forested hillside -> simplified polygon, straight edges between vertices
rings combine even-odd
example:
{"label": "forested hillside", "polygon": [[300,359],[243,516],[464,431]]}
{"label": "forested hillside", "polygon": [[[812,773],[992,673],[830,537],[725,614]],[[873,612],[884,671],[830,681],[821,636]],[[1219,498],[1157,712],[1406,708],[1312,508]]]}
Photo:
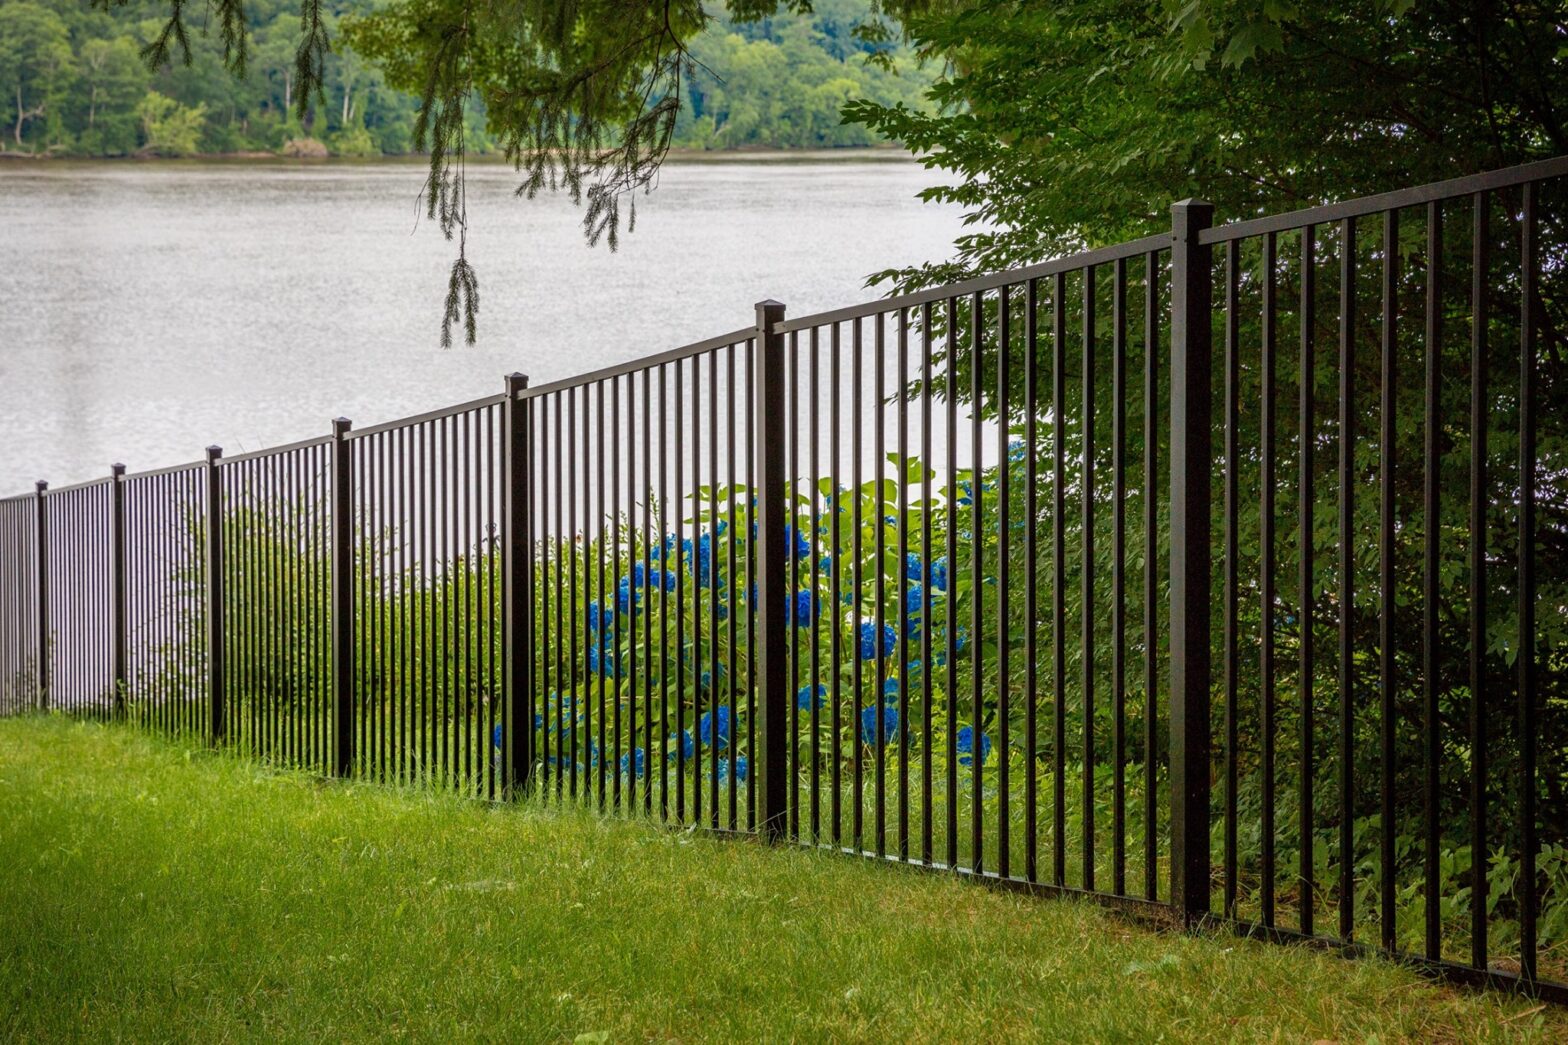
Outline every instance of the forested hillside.
{"label": "forested hillside", "polygon": [[[327,56],[325,101],[314,104],[303,122],[294,114],[294,58],[299,29],[298,0],[253,0],[245,6],[253,36],[247,74],[238,80],[223,69],[217,26],[191,38],[193,62],[149,71],[139,54],[163,28],[169,0],[135,0],[107,12],[83,0],[0,0],[0,152],[80,156],[183,155],[281,151],[292,142],[320,143],[335,156],[397,155],[410,151],[416,99],[386,87],[379,71],[347,49],[337,31],[345,21],[374,8],[375,0],[327,0],[336,53]],[[783,15],[743,26],[719,19],[691,43],[696,66],[686,83],[675,145],[710,150],[746,146],[827,147],[873,144],[879,139],[864,126],[841,124],[839,108],[853,98],[918,105],[931,77],[903,47],[893,49],[890,69],[864,61],[870,46],[853,37],[853,29],[867,15],[868,0],[818,0],[813,15]],[[483,111],[472,107],[467,145],[473,154],[490,151]]]}

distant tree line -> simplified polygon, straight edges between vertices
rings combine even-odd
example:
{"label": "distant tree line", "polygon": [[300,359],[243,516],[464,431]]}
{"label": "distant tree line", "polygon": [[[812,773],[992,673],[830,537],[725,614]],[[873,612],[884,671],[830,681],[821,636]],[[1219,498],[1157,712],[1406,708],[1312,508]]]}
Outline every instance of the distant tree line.
{"label": "distant tree line", "polygon": [[[134,0],[106,11],[83,0],[0,0],[0,152],[84,156],[228,154],[283,151],[292,142],[320,143],[331,154],[345,156],[399,155],[414,151],[413,127],[419,99],[387,85],[380,68],[351,51],[340,28],[376,9],[378,0],[327,0],[323,8],[335,49],[325,57],[323,99],[314,99],[300,118],[295,52],[299,33],[298,6],[281,0],[253,0],[243,8],[251,30],[245,76],[236,79],[224,68],[221,32],[190,33],[191,60],[149,69],[142,52],[167,24],[167,0]],[[840,108],[852,99],[920,108],[935,71],[920,66],[907,48],[880,43],[852,33],[870,14],[870,0],[819,0],[811,13],[787,13],[748,23],[717,18],[691,42],[694,70],[685,80],[674,144],[683,148],[868,146],[884,139],[873,129],[841,123]],[[467,149],[476,155],[497,150],[481,103],[465,111]]]}

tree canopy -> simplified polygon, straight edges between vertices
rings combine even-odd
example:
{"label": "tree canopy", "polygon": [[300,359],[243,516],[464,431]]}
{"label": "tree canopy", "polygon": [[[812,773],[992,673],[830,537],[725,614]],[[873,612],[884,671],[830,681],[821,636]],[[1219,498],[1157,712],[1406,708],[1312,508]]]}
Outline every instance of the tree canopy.
{"label": "tree canopy", "polygon": [[926,198],[961,204],[984,230],[967,236],[947,263],[882,274],[901,287],[924,286],[1167,229],[1171,201],[1197,195],[1213,203],[1221,221],[1393,189],[1568,152],[1567,5],[1557,0],[1478,5],[1450,0],[1345,0],[1299,5],[1280,0],[1223,0],[1154,4],[1114,0],[1013,0],[933,9],[906,4],[904,25],[921,53],[951,62],[952,72],[933,86],[931,111],[861,99],[850,104],[848,117],[923,154],[928,167],[953,175],[951,183],[929,189]]}

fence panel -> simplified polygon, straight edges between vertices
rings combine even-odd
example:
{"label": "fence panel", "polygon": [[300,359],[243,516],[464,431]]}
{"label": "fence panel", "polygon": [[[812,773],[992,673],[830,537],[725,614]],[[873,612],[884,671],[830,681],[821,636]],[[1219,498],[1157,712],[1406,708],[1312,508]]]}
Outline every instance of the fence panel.
{"label": "fence panel", "polygon": [[218,461],[223,554],[224,677],[222,681],[224,737],[236,749],[270,764],[332,772],[336,737],[331,667],[329,504],[331,483],[327,437]]}
{"label": "fence panel", "polygon": [[1165,578],[1159,569],[1168,467],[1168,240],[1160,237],[1019,272],[786,323],[790,374],[787,449],[790,486],[791,693],[791,834],[808,842],[961,870],[1037,887],[1157,902],[1169,849],[1161,682],[1169,666],[1162,629]]}
{"label": "fence panel", "polygon": [[203,551],[206,523],[206,497],[203,464],[194,464],[119,478],[122,517],[118,530],[122,543],[123,594],[112,587],[107,594],[112,620],[117,597],[125,601],[114,629],[125,650],[120,668],[124,675],[126,712],[137,725],[169,734],[206,738],[212,729],[207,690],[206,577]]}
{"label": "fence panel", "polygon": [[114,661],[111,557],[113,525],[111,507],[112,479],[103,479],[44,492],[44,511],[47,546],[47,681],[45,700],[50,709],[86,717],[107,718],[124,704],[117,690]]}
{"label": "fence panel", "polygon": [[752,331],[744,330],[666,354],[653,362],[520,392],[531,446],[526,483],[534,567],[530,603],[537,786],[544,793],[716,828],[747,831],[756,824],[750,784],[757,728],[754,553]]}
{"label": "fence panel", "polygon": [[1225,345],[1216,457],[1215,588],[1223,621],[1218,646],[1215,820],[1225,840],[1214,910],[1244,925],[1448,963],[1461,972],[1561,983],[1568,978],[1568,815],[1561,769],[1568,746],[1562,650],[1568,519],[1560,493],[1568,424],[1563,339],[1564,163],[1554,162],[1214,230],[1217,342]]}
{"label": "fence panel", "polygon": [[0,499],[0,717],[36,710],[41,704],[38,602],[38,500],[35,494]]}
{"label": "fence panel", "polygon": [[502,696],[501,643],[503,396],[409,421],[377,426],[349,435],[353,469],[354,567],[356,775],[379,781],[435,785],[489,798],[499,796],[505,780],[502,758],[506,714]]}

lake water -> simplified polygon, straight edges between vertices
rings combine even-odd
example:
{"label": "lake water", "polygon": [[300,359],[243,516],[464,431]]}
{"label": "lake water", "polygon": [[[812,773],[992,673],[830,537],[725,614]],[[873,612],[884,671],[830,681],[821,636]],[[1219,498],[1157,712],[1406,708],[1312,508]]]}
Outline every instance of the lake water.
{"label": "lake water", "polygon": [[0,494],[24,493],[38,477],[62,484],[104,475],[116,459],[136,470],[198,459],[209,442],[235,453],[324,433],[337,414],[366,425],[500,391],[502,374],[520,369],[538,383],[630,359],[747,325],[757,299],[776,297],[795,315],[865,300],[864,277],[883,268],[944,258],[962,227],[958,210],[919,202],[914,194],[937,178],[908,159],[808,158],[670,163],[653,195],[638,200],[638,224],[616,253],[584,245],[575,208],[562,198],[513,199],[516,174],[498,165],[471,167],[469,255],[481,283],[480,344],[440,350],[440,312],[454,251],[415,205],[424,169],[416,164],[6,164],[0,175]]}

